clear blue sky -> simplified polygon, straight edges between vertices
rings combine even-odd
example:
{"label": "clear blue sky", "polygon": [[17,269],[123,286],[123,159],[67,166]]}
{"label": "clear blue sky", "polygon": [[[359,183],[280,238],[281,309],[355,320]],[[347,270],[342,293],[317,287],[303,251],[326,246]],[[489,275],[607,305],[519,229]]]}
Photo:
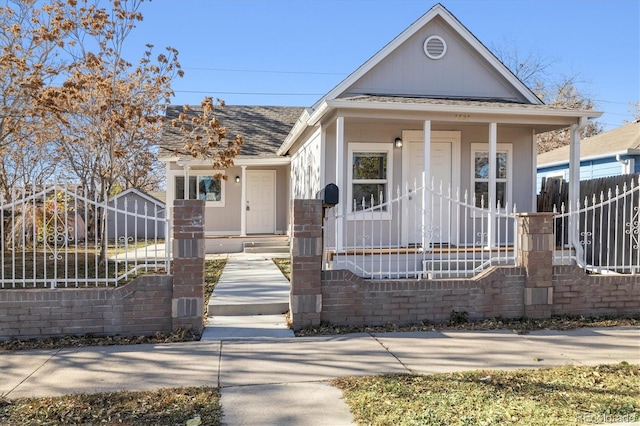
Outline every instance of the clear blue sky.
{"label": "clear blue sky", "polygon": [[[432,7],[437,2],[420,0],[154,0],[141,8],[144,18],[129,40],[129,49],[151,43],[159,48],[169,45],[178,49],[185,77],[176,81],[174,104],[197,104],[205,96],[219,97],[229,104],[310,106]],[[452,13],[486,46],[513,44],[523,53],[533,52],[537,56],[554,61],[551,75],[578,75],[578,87],[595,101],[597,110],[605,112],[600,121],[608,131],[631,118],[628,103],[640,100],[640,0],[451,0],[440,2]]]}

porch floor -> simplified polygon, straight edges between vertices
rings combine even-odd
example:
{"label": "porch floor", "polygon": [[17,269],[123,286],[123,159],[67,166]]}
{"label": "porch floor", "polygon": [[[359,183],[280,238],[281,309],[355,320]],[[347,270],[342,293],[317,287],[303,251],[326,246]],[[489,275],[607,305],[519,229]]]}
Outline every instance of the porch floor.
{"label": "porch floor", "polygon": [[510,245],[490,248],[486,247],[461,247],[445,244],[441,244],[425,250],[421,247],[391,247],[369,248],[350,248],[338,251],[334,250],[326,250],[327,258],[330,262],[337,256],[350,256],[359,255],[363,256],[384,255],[396,255],[419,254],[425,253],[432,254],[454,254],[463,253],[467,254],[472,253],[480,253],[485,254],[495,252],[505,253],[514,251],[514,247]]}

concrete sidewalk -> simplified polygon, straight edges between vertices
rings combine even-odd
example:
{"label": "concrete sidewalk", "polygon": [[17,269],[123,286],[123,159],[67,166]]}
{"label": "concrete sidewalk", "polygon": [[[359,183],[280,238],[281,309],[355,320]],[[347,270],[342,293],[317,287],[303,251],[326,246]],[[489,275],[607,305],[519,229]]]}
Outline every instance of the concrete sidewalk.
{"label": "concrete sidewalk", "polygon": [[640,363],[640,327],[623,327],[562,331],[542,331],[520,336],[508,331],[476,332],[434,332],[359,334],[323,337],[203,341],[191,343],[74,348],[55,350],[0,353],[0,393],[10,398],[122,390],[138,390],[182,386],[218,386],[221,390],[225,425],[348,425],[354,421],[339,392],[327,383],[329,379],[348,376],[361,376],[391,373],[412,373],[425,374],[465,370],[535,368],[569,364],[586,365],[621,362]]}
{"label": "concrete sidewalk", "polygon": [[162,387],[211,386],[220,388],[224,425],[352,425],[353,418],[339,391],[331,386],[327,380],[340,377],[376,375],[388,373],[412,373],[423,374],[481,369],[539,368],[565,364],[640,363],[640,327],[577,330],[564,332],[544,331],[521,336],[508,331],[482,332],[435,332],[360,334],[318,337],[295,338],[287,326],[283,313],[288,309],[289,284],[271,259],[279,254],[228,254],[226,266],[209,304],[210,317],[200,342],[169,344],[74,348],[55,350],[0,353],[0,394],[10,398],[128,390],[148,390]]}

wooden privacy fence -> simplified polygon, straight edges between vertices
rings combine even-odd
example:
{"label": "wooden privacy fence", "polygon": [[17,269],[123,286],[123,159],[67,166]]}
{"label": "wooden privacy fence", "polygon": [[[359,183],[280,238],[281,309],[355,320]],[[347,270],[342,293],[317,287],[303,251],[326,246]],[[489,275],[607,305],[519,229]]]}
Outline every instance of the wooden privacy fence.
{"label": "wooden privacy fence", "polygon": [[[623,273],[637,273],[640,269],[640,174],[582,181],[580,187],[580,197],[577,205],[572,206],[568,199],[568,184],[560,179],[544,179],[541,193],[538,197],[538,210],[543,211],[551,211],[556,213],[554,228],[556,245],[559,255],[556,259],[558,263],[566,264],[574,261],[584,269],[600,273],[605,271]],[[577,221],[578,231],[572,239],[569,232],[571,221]]]}

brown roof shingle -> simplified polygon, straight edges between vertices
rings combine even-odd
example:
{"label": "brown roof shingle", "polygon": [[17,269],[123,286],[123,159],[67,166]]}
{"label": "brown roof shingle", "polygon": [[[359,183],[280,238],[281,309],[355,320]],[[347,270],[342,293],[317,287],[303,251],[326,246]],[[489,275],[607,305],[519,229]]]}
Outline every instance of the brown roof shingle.
{"label": "brown roof shingle", "polygon": [[[233,138],[237,135],[242,135],[244,142],[241,150],[240,157],[246,156],[275,157],[278,149],[302,112],[304,108],[300,107],[265,106],[244,106],[228,105],[223,108],[215,108],[214,113],[222,126],[227,128],[229,138]],[[160,143],[160,156],[169,155],[175,152],[183,152],[183,143],[179,129],[171,127],[171,120],[178,117],[183,110],[182,106],[172,105],[166,109],[166,122]],[[191,107],[191,113],[196,114],[202,111],[200,106]]]}

